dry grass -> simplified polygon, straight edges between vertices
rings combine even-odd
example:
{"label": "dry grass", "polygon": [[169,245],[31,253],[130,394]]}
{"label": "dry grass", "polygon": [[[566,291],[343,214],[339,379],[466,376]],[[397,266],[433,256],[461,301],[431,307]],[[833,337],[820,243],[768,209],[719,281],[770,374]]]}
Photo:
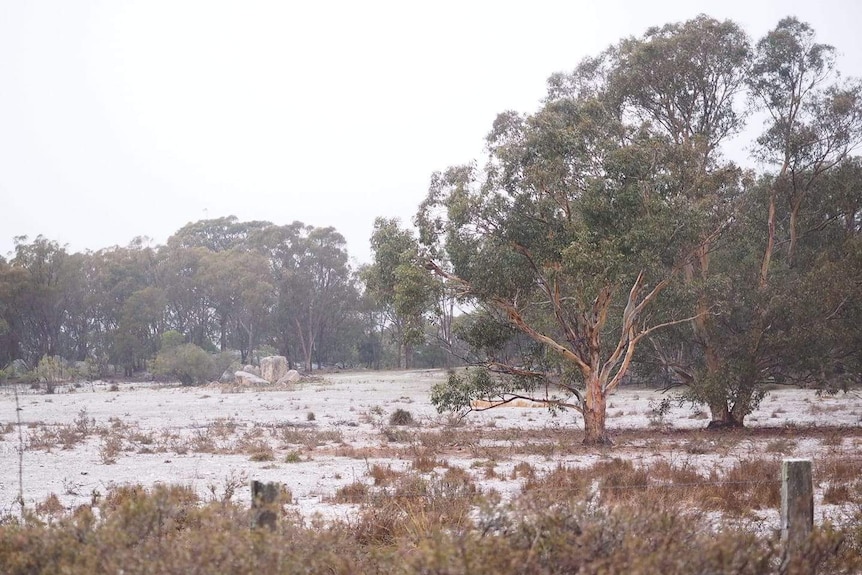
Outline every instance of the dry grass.
{"label": "dry grass", "polygon": [[341,503],[358,504],[363,502],[367,499],[369,492],[368,486],[362,482],[356,481],[352,483],[339,488],[337,490],[335,494],[330,500],[336,503]]}
{"label": "dry grass", "polygon": [[403,473],[395,471],[389,466],[384,466],[379,464],[375,464],[369,470],[368,475],[373,478],[374,484],[376,486],[383,486],[390,485],[394,480],[403,475]]}
{"label": "dry grass", "polygon": [[530,475],[522,487],[522,492],[526,498],[551,503],[555,501],[564,501],[581,500],[588,492],[591,480],[585,470],[560,465],[551,471],[541,476]]}
{"label": "dry grass", "polygon": [[416,438],[416,434],[410,430],[393,427],[387,427],[381,430],[381,433],[388,442],[399,443],[410,443],[414,442]]}
{"label": "dry grass", "polygon": [[857,456],[853,457],[841,456],[831,456],[818,459],[815,463],[814,468],[815,477],[818,481],[839,482],[848,482],[862,477],[862,457]]}
{"label": "dry grass", "polygon": [[756,509],[777,508],[780,496],[779,473],[779,462],[770,460],[741,460],[726,470],[714,469],[708,474],[701,473],[689,464],[676,465],[660,460],[647,467],[639,467],[629,460],[614,458],[601,461],[585,468],[559,466],[546,474],[538,476],[526,467],[513,474],[513,479],[519,475],[528,477],[522,488],[523,494],[550,504],[555,501],[598,497],[601,504],[664,505],[685,504],[688,508],[722,512],[731,515],[745,515]]}
{"label": "dry grass", "polygon": [[520,477],[527,479],[534,479],[536,476],[536,472],[532,465],[526,462],[518,462],[514,467],[511,475],[511,479],[516,479]]}
{"label": "dry grass", "polygon": [[[86,505],[67,511],[51,496],[27,519],[0,519],[0,562],[6,575],[89,574],[210,573],[290,575],[304,573],[436,573],[488,575],[519,573],[546,575],[569,573],[658,573],[680,575],[707,573],[733,573],[744,575],[811,572],[856,574],[862,570],[862,514],[844,530],[816,529],[810,541],[786,571],[780,567],[780,547],[775,537],[738,528],[715,530],[705,515],[649,500],[596,506],[558,500],[555,505],[489,506],[464,469],[450,468],[442,475],[426,479],[407,473],[388,487],[375,493],[362,483],[347,485],[335,496],[359,504],[359,512],[354,521],[304,524],[289,510],[291,497],[284,498],[277,510],[277,529],[249,529],[251,511],[226,499],[202,502],[188,486],[158,485],[150,489],[132,485],[108,490],[98,506]],[[639,478],[637,470],[615,460],[608,460],[595,467],[607,475],[609,485]],[[542,483],[556,487],[584,486],[583,475],[562,467],[548,473]],[[664,479],[680,472],[671,466],[659,471]]]}
{"label": "dry grass", "polygon": [[432,471],[436,468],[443,468],[448,467],[448,463],[426,455],[419,455],[414,457],[411,463],[411,467],[412,469],[421,473],[427,473]]}

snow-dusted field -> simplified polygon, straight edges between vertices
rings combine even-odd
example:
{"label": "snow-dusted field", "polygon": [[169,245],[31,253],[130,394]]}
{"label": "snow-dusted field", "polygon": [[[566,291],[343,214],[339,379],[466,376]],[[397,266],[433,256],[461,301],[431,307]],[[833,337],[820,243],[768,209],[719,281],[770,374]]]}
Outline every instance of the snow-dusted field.
{"label": "snow-dusted field", "polygon": [[[54,493],[67,508],[97,500],[113,486],[133,483],[148,486],[159,482],[191,485],[205,498],[249,499],[248,480],[277,481],[290,487],[296,509],[305,516],[344,517],[354,508],[329,501],[338,488],[357,481],[371,483],[369,472],[375,464],[405,471],[433,439],[434,456],[471,472],[480,486],[497,490],[505,497],[521,487],[510,471],[524,460],[541,472],[560,465],[587,466],[602,458],[623,457],[645,466],[660,457],[679,465],[682,461],[702,469],[725,466],[750,457],[812,457],[815,461],[826,454],[858,458],[862,448],[862,398],[858,392],[819,397],[813,391],[784,389],[772,392],[746,422],[753,428],[780,428],[780,433],[742,433],[729,442],[725,434],[699,431],[707,422],[704,412],[677,406],[661,418],[653,410],[665,395],[643,388],[621,390],[610,399],[609,427],[616,432],[617,444],[613,449],[558,448],[566,429],[580,430],[582,422],[574,412],[554,416],[542,408],[502,408],[470,414],[455,427],[451,416],[438,414],[428,399],[431,386],[446,376],[438,371],[364,372],[328,374],[290,389],[226,389],[217,385],[191,388],[137,384],[84,383],[48,395],[38,391],[18,390],[22,436],[18,432],[15,395],[8,386],[0,392],[0,515],[14,511],[21,486],[26,505],[33,506]],[[398,409],[409,411],[416,423],[412,426],[391,427],[388,418]],[[22,477],[19,483],[19,445],[24,442]],[[821,505],[818,513],[834,516],[840,511]],[[777,521],[777,514],[766,513],[765,520]],[[485,473],[489,464],[497,472]]]}

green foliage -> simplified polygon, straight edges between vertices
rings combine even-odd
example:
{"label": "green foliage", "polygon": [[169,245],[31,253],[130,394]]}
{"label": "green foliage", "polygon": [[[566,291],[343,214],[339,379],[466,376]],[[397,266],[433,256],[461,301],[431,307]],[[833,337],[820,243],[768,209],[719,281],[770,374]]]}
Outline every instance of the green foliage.
{"label": "green foliage", "polygon": [[34,371],[34,373],[39,380],[51,385],[62,382],[67,380],[69,374],[62,358],[58,356],[46,356],[42,357]]}
{"label": "green foliage", "polygon": [[478,368],[466,368],[456,371],[451,371],[446,381],[433,385],[431,392],[431,403],[435,406],[439,413],[450,412],[463,412],[471,410],[473,400],[481,400],[491,402],[498,402],[515,392],[529,394],[535,391],[542,382],[536,378],[495,375],[486,369]]}
{"label": "green foliage", "polygon": [[45,355],[62,357],[73,363],[94,359],[102,375],[114,375],[118,369],[128,377],[148,369],[148,364],[161,348],[161,335],[170,330],[182,334],[182,339],[210,352],[237,349],[245,363],[253,350],[268,346],[289,357],[322,364],[355,362],[357,334],[362,332],[356,281],[350,268],[343,238],[333,228],[316,228],[296,222],[283,227],[265,222],[239,222],[234,216],[190,223],[170,238],[166,246],[149,247],[147,238],[137,238],[127,246],[84,253],[68,253],[64,247],[40,236],[31,242],[25,237],[16,238],[16,258],[0,261],[0,366],[19,360],[33,366]]}
{"label": "green foliage", "polygon": [[165,349],[159,352],[154,363],[154,373],[166,377],[175,377],[185,386],[208,382],[214,375],[214,363],[210,354],[194,344],[187,343]]}
{"label": "green foliage", "polygon": [[171,349],[176,348],[186,343],[186,339],[182,334],[175,330],[169,330],[162,334],[160,342],[160,351],[166,352]]}
{"label": "green foliage", "polygon": [[[416,219],[436,274],[447,279],[462,298],[484,314],[466,334],[473,347],[471,361],[508,374],[535,373],[521,383],[542,379],[571,396],[581,382],[596,401],[589,410],[580,399],[590,442],[604,443],[604,398],[623,380],[639,343],[658,326],[684,321],[686,309],[663,307],[664,314],[655,313],[672,280],[687,273],[712,242],[718,241],[732,216],[732,201],[741,194],[742,171],[720,160],[718,145],[743,127],[738,95],[744,87],[749,53],[748,39],[737,25],[701,16],[691,21],[648,30],[641,38],[626,39],[568,75],[555,75],[540,109],[529,116],[508,112],[499,115],[487,139],[488,159],[483,173],[470,164],[435,174]],[[503,340],[508,329],[533,342],[532,347]],[[464,405],[464,398],[453,392],[450,403]]]}
{"label": "green foliage", "polygon": [[424,341],[426,318],[436,306],[438,284],[419,266],[419,245],[409,230],[401,228],[398,219],[376,218],[371,240],[374,261],[362,271],[367,291],[386,315],[390,329],[390,336],[399,347],[399,364],[403,367],[411,368],[413,348]]}

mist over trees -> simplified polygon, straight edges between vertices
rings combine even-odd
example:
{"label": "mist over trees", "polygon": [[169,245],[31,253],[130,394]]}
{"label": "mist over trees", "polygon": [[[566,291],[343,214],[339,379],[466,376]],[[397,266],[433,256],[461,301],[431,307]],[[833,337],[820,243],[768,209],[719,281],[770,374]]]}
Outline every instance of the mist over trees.
{"label": "mist over trees", "polygon": [[[309,371],[317,366],[434,367],[469,364],[435,389],[431,398],[440,409],[470,410],[478,398],[491,403],[523,398],[545,401],[551,408],[576,410],[584,419],[587,443],[609,443],[605,422],[608,398],[618,386],[632,381],[678,389],[680,398],[709,407],[712,427],[739,427],[772,385],[793,384],[831,391],[862,383],[862,160],[854,154],[862,139],[862,83],[838,73],[834,48],[819,41],[812,27],[794,18],[783,19],[762,38],[753,41],[736,23],[703,16],[650,29],[639,37],[626,38],[548,80],[547,95],[535,113],[504,111],[489,128],[485,159],[435,172],[412,228],[395,219],[377,218],[370,235],[372,262],[353,270],[343,238],[335,229],[224,218],[189,223],[158,247],[141,240],[97,252],[71,253],[47,238],[18,238],[10,261],[0,258],[0,367],[19,359],[31,370],[45,357],[85,363],[99,374],[109,369],[129,375],[159,366],[167,374],[181,357],[201,379],[207,360],[197,351],[234,354],[245,364],[264,352],[285,355],[292,366]],[[754,169],[736,164],[725,152],[733,137],[755,133],[746,149]]]}
{"label": "mist over trees", "polygon": [[[398,326],[384,318],[385,308],[371,301],[362,288],[358,271],[350,267],[344,239],[334,228],[317,228],[297,222],[281,226],[266,222],[240,222],[233,216],[190,223],[172,235],[164,246],[151,246],[139,238],[127,246],[82,253],[68,253],[63,246],[41,236],[35,239],[17,238],[14,256],[8,262],[0,258],[0,365],[6,366],[19,359],[32,371],[44,357],[60,357],[69,362],[84,362],[94,374],[131,376],[144,371],[155,372],[157,354],[170,348],[201,365],[200,356],[179,344],[188,344],[212,354],[223,352],[245,364],[267,352],[286,356],[293,367],[309,372],[317,366],[398,367]],[[423,347],[424,315],[430,315],[431,309],[417,310],[412,325],[414,346]],[[444,366],[442,354],[424,353],[423,367]],[[165,334],[178,335],[169,345],[165,345]],[[199,367],[196,371],[204,380],[207,372]]]}

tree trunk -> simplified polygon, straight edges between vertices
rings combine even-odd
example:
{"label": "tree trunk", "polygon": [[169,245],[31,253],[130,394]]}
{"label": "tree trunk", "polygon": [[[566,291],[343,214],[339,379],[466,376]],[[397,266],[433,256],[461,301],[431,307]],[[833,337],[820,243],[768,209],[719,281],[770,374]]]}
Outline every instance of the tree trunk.
{"label": "tree trunk", "polygon": [[767,243],[761,265],[759,285],[761,289],[766,287],[768,280],[769,269],[774,248],[775,242],[775,227],[776,205],[776,193],[775,184],[771,187],[768,207],[767,226]]}
{"label": "tree trunk", "polygon": [[219,322],[220,332],[219,342],[220,344],[220,351],[225,352],[227,349],[227,317],[224,315],[222,315]]}
{"label": "tree trunk", "polygon": [[798,240],[798,218],[801,205],[801,198],[799,199],[791,200],[791,205],[789,225],[790,238],[788,252],[788,266],[793,268],[793,262]]}
{"label": "tree trunk", "polygon": [[738,395],[730,411],[730,417],[735,427],[744,427],[744,418],[752,409],[752,400],[755,388],[754,377],[742,386],[742,390]]}
{"label": "tree trunk", "polygon": [[707,426],[708,430],[718,430],[743,427],[743,422],[736,419],[732,411],[725,401],[709,403],[711,416],[711,420]]}
{"label": "tree trunk", "polygon": [[250,324],[248,328],[248,354],[253,362],[254,338],[254,331],[253,324]]}
{"label": "tree trunk", "polygon": [[587,445],[613,445],[606,431],[607,397],[602,389],[601,382],[596,375],[590,375],[586,382],[586,393],[583,412],[585,429],[585,437],[583,443]]}

